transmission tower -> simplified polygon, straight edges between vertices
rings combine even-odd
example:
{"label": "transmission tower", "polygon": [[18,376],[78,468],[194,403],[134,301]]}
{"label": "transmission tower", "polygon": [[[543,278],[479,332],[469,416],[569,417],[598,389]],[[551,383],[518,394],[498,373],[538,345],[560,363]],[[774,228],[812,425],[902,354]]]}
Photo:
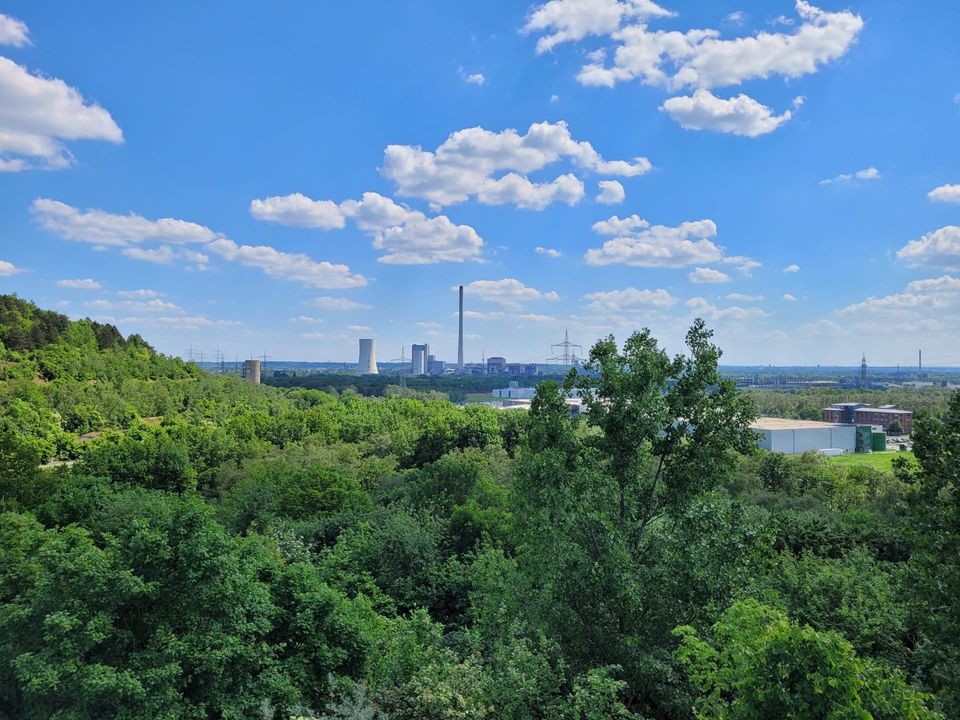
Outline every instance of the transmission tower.
{"label": "transmission tower", "polygon": [[400,363],[399,372],[398,371],[400,387],[407,388],[405,371],[407,367],[408,360],[405,356],[405,346],[401,346],[401,357],[386,361],[392,363]]}
{"label": "transmission tower", "polygon": [[567,368],[571,367],[579,362],[578,351],[582,354],[582,346],[569,341],[568,331],[565,331],[564,342],[551,345],[551,351],[553,357],[546,358],[548,362],[559,364]]}

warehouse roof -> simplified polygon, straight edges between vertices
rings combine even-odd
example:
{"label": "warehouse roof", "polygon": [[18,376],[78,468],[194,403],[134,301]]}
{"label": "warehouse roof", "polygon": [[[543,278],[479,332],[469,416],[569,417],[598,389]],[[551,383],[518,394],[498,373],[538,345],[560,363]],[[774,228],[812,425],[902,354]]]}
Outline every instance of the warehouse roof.
{"label": "warehouse roof", "polygon": [[841,427],[854,427],[851,425],[847,425],[836,423],[828,423],[816,421],[800,420],[769,417],[760,417],[755,422],[751,423],[750,428],[756,430],[784,430],[807,429],[823,429]]}

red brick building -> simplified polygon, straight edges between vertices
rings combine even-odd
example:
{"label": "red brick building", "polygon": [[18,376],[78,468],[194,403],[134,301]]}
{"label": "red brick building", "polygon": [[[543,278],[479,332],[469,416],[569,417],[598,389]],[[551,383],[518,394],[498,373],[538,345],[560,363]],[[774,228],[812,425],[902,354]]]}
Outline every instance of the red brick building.
{"label": "red brick building", "polygon": [[847,402],[849,403],[837,403],[823,410],[823,418],[824,422],[882,426],[885,431],[889,431],[891,424],[896,421],[904,434],[912,433],[913,421],[913,412],[898,409],[893,406],[871,407],[863,403]]}

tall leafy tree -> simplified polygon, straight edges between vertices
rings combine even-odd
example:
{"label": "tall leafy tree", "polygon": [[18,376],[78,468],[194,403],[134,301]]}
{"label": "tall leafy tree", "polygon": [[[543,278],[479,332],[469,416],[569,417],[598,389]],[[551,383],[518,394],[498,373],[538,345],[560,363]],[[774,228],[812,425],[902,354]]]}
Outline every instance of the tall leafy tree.
{"label": "tall leafy tree", "polygon": [[717,368],[721,350],[710,342],[712,333],[699,318],[686,334],[687,353],[670,358],[647,329],[631,335],[620,350],[612,336],[595,344],[585,365],[586,374],[572,376],[567,382],[578,389],[588,407],[588,422],[602,431],[594,440],[608,473],[617,482],[617,525],[640,533],[664,511],[679,507],[696,494],[715,487],[731,468],[731,451],[749,452],[755,447],[754,435],[747,426],[754,416],[752,404],[736,391],[733,381],[723,379]]}
{"label": "tall leafy tree", "polygon": [[[676,556],[666,538],[684,535],[682,516],[694,497],[718,485],[734,465],[734,450],[751,451],[755,442],[748,426],[753,409],[718,372],[719,350],[710,342],[711,332],[698,320],[687,334],[687,353],[670,358],[647,330],[631,335],[621,349],[612,337],[594,345],[583,373],[570,373],[565,389],[577,389],[588,407],[586,432],[572,422],[559,387],[542,384],[532,404],[525,451],[520,460],[517,481],[520,566],[541,591],[526,612],[537,617],[531,621],[560,643],[577,673],[612,664],[622,667],[624,701],[629,709],[648,708],[667,714],[678,705],[672,688],[669,632],[679,618],[655,611],[667,601],[658,590],[658,581]],[[711,563],[739,562],[738,554],[720,554],[701,572],[675,573],[671,580],[698,583],[697,575],[712,571],[718,578],[736,576]],[[676,587],[678,612],[695,612],[683,598],[702,597],[701,589]],[[708,594],[726,603],[730,591],[721,580]],[[650,528],[675,526],[676,530],[655,538]],[[724,526],[718,532],[740,533]]]}

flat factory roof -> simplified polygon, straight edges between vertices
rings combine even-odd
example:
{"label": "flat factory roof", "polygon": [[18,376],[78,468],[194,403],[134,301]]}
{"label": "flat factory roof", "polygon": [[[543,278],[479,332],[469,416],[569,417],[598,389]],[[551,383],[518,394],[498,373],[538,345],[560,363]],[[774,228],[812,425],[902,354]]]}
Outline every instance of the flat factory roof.
{"label": "flat factory roof", "polygon": [[841,427],[854,427],[851,425],[814,421],[789,419],[769,417],[760,417],[750,425],[751,429],[758,430],[783,430],[806,429],[821,429]]}

